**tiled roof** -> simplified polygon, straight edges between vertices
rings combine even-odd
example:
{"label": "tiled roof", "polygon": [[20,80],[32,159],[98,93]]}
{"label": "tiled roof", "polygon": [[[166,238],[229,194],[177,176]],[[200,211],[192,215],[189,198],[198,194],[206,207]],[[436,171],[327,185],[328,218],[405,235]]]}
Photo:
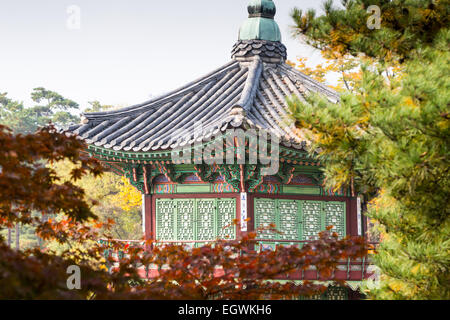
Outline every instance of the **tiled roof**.
{"label": "tiled roof", "polygon": [[[243,54],[239,55],[239,43],[233,50],[234,57],[232,61],[207,75],[176,90],[145,103],[114,111],[85,114],[84,124],[70,127],[69,131],[77,134],[89,144],[117,151],[125,151],[144,152],[171,149],[194,139],[193,131],[197,122],[201,122],[203,127],[202,137],[195,135],[196,138],[209,138],[227,129],[240,127],[270,130],[278,135],[285,146],[302,148],[302,141],[295,133],[294,121],[290,118],[285,96],[296,95],[301,98],[312,92],[319,92],[337,103],[339,97],[337,93],[286,64],[283,57],[274,63],[265,56],[260,56],[259,50],[249,56],[249,43],[240,43]],[[267,43],[263,43],[263,53],[267,51]],[[280,51],[279,44],[275,51]]]}
{"label": "tiled roof", "polygon": [[240,40],[233,46],[232,53],[232,58],[239,60],[246,59],[253,56],[258,55],[266,62],[279,63],[285,61],[287,58],[287,51],[285,46],[281,42],[277,42],[261,40]]}

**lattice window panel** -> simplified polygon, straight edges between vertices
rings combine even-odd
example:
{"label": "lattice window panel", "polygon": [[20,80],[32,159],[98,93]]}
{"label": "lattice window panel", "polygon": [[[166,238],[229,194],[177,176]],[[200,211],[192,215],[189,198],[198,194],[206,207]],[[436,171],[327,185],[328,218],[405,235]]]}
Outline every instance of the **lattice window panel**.
{"label": "lattice window panel", "polygon": [[216,212],[216,203],[215,199],[209,199],[207,200],[198,200],[196,205],[197,209],[196,225],[197,231],[197,240],[205,241],[208,240],[215,240],[216,238],[215,218]]}
{"label": "lattice window panel", "polygon": [[314,201],[305,201],[302,208],[303,218],[303,236],[304,240],[318,240],[318,234],[323,230],[322,215],[322,202]]}
{"label": "lattice window panel", "polygon": [[236,204],[235,199],[218,199],[217,204],[218,211],[217,214],[217,231],[219,239],[230,240],[236,238],[236,228],[234,224],[233,225],[233,220],[236,219]]}
{"label": "lattice window panel", "polygon": [[156,223],[157,235],[157,239],[162,241],[166,240],[166,241],[175,239],[175,202],[172,200],[162,200],[158,199],[156,203],[157,213]]}
{"label": "lattice window panel", "polygon": [[[340,237],[345,237],[346,233],[346,209],[345,202],[304,201],[281,199],[276,200],[272,199],[255,199],[255,228],[268,226],[270,223],[274,223],[281,234],[275,234],[265,231],[259,233],[258,238],[266,240],[302,240],[309,241],[318,239],[318,234],[325,229],[326,226],[331,225],[335,226],[333,230],[338,233]],[[290,245],[287,241],[284,245]]]}
{"label": "lattice window panel", "polygon": [[315,294],[317,295],[307,296],[302,296],[301,295],[300,300],[325,300],[325,295]]}
{"label": "lattice window panel", "polygon": [[280,240],[300,240],[299,227],[299,205],[297,201],[287,200],[278,200],[279,224],[277,227],[280,232],[283,232],[279,236]]}
{"label": "lattice window panel", "polygon": [[186,241],[193,240],[195,239],[194,226],[194,222],[195,216],[194,208],[195,200],[177,200],[177,240]]}
{"label": "lattice window panel", "polygon": [[348,293],[347,289],[339,287],[329,287],[325,293],[321,295],[305,296],[299,296],[300,300],[348,300]]}
{"label": "lattice window panel", "polygon": [[333,225],[334,227],[331,231],[338,233],[341,238],[346,237],[346,218],[345,220],[346,213],[345,202],[326,202],[324,205],[324,209],[326,217],[326,226],[329,226]]}
{"label": "lattice window panel", "polygon": [[348,300],[348,292],[346,288],[336,287],[329,287],[326,293],[326,299],[329,300]]}
{"label": "lattice window panel", "polygon": [[[265,228],[269,227],[270,224],[277,224],[276,217],[276,204],[275,200],[269,199],[255,199],[255,217],[256,229]],[[269,230],[258,230],[258,238],[268,240],[275,240],[277,237],[276,233]]]}
{"label": "lattice window panel", "polygon": [[[170,200],[157,199],[156,205],[157,235],[157,239],[163,241],[213,241],[218,238],[225,239],[236,239],[236,226],[232,224],[236,216],[236,199],[192,199]],[[200,246],[205,243],[199,243],[194,246]]]}

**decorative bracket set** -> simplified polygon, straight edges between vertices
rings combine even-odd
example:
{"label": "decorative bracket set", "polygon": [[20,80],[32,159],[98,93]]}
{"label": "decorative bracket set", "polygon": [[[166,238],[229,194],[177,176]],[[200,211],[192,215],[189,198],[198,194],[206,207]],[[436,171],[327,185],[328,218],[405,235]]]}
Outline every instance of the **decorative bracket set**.
{"label": "decorative bracket set", "polygon": [[[125,175],[129,180],[131,184],[144,194],[150,194],[152,186],[156,177],[163,175],[169,183],[183,184],[188,176],[195,175],[202,183],[214,183],[221,177],[236,190],[240,192],[254,192],[264,181],[264,177],[262,173],[263,166],[259,165],[244,164],[220,165],[208,165],[204,164],[196,165],[190,172],[178,170],[176,165],[162,161],[156,161],[151,164],[127,164],[124,169]],[[285,163],[280,163],[280,168],[277,174],[273,176],[279,184],[290,184],[295,175],[295,166]],[[319,182],[321,177],[314,175],[313,179]]]}

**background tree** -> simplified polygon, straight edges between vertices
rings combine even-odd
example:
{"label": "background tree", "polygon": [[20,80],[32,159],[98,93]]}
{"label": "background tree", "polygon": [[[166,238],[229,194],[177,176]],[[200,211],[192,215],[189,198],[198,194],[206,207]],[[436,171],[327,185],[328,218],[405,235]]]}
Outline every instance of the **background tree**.
{"label": "background tree", "polygon": [[118,107],[110,105],[103,105],[98,101],[96,100],[88,103],[91,105],[83,112],[88,113],[99,112],[109,110],[113,110],[118,108]]}
{"label": "background tree", "polygon": [[[78,104],[70,100],[64,98],[60,95],[42,88],[36,88],[31,95],[34,102],[40,103],[43,99],[47,101],[46,106],[41,106],[25,107],[22,102],[15,101],[7,97],[6,93],[0,94],[0,124],[6,125],[16,133],[31,133],[36,131],[38,127],[46,125],[50,122],[63,126],[68,124],[74,121],[78,121],[78,117],[69,112],[78,108]],[[16,224],[13,230],[8,229],[8,237],[14,237],[15,248],[20,248],[21,245],[27,248],[33,247],[37,245],[42,245],[41,239],[36,238],[34,230],[31,226],[23,226]],[[9,242],[11,246],[12,241]]]}
{"label": "background tree", "polygon": [[[362,56],[371,58],[362,65],[363,74],[360,84],[354,88],[352,93],[343,93],[339,104],[333,104],[317,96],[311,96],[306,104],[293,97],[289,102],[297,122],[297,126],[307,132],[312,143],[311,150],[317,151],[326,164],[325,173],[330,187],[348,186],[354,195],[363,195],[368,207],[368,216],[379,222],[383,240],[374,259],[381,272],[380,286],[368,292],[370,297],[378,299],[450,299],[450,260],[449,153],[450,57],[449,52],[450,35],[448,20],[450,7],[448,1],[405,0],[383,1],[341,1],[343,7],[335,8],[330,0],[324,3],[325,14],[318,17],[312,9],[304,13],[296,8],[291,15],[296,25],[295,33],[312,45],[326,52],[334,52],[339,56]],[[378,5],[381,10],[381,28],[372,30],[366,25],[371,13],[367,13],[368,5]]]}
{"label": "background tree", "polygon": [[37,104],[28,108],[21,102],[15,101],[7,97],[7,93],[0,93],[0,124],[6,125],[16,133],[33,133],[40,127],[53,123],[59,126],[65,126],[72,123],[78,123],[80,119],[75,112],[79,110],[79,105],[75,102],[62,96],[55,92],[40,87],[33,90],[31,94],[32,101]]}
{"label": "background tree", "polygon": [[16,132],[19,133],[34,132],[36,129],[35,118],[32,110],[24,107],[23,103],[13,100],[7,97],[7,93],[0,93],[0,123],[8,126]]}
{"label": "background tree", "polygon": [[[92,176],[87,176],[80,180],[80,186],[84,188],[98,204],[92,209],[102,221],[112,220],[116,222],[110,229],[108,235],[114,238],[126,240],[138,240],[142,238],[142,195],[132,186],[128,180],[111,172],[105,172],[103,180],[99,180]],[[85,110],[86,113],[99,112],[109,110],[118,109],[118,106],[107,105],[103,105],[96,100],[88,103],[92,106]],[[59,170],[65,170],[66,177],[69,171],[63,165],[59,166]]]}
{"label": "background tree", "polygon": [[[340,0],[341,7],[335,7],[332,0],[323,1],[324,16],[316,16],[315,11],[311,9],[305,12],[297,8],[293,8],[292,17],[295,23],[294,34],[317,49],[344,54],[351,54],[355,56],[361,53],[377,60],[383,60],[390,64],[392,60],[398,60],[402,63],[409,59],[416,58],[417,49],[435,45],[435,40],[449,24],[450,9],[449,0]],[[376,6],[380,9],[381,17],[379,30],[367,27],[373,12],[368,12],[369,6]]]}
{"label": "background tree", "polygon": [[[136,201],[137,192],[127,181],[112,173],[107,172],[102,180],[89,175],[82,178],[77,185],[87,190],[91,201],[99,203],[92,209],[102,222],[111,219],[116,222],[109,231],[111,236],[121,239],[138,239],[142,238],[140,195]],[[64,97],[57,93],[43,88],[37,88],[31,93],[32,98],[38,105],[31,107],[25,107],[22,103],[8,98],[6,93],[0,95],[0,123],[12,128],[15,133],[34,133],[40,126],[44,126],[51,122],[62,127],[74,122],[79,122],[79,117],[74,113],[79,107],[77,103]],[[37,237],[33,225],[17,225],[0,233],[12,239],[8,244],[27,249],[38,246],[42,248],[47,247],[58,248],[53,244],[45,243],[41,238]],[[63,179],[69,179],[74,166],[67,162],[55,164],[54,168]],[[116,108],[113,106],[104,106],[98,101],[94,101],[86,112],[96,112]],[[49,217],[43,216],[36,212],[32,212],[33,217],[39,217],[44,221]]]}
{"label": "background tree", "polygon": [[[294,62],[288,61],[287,63],[296,68],[303,73],[322,83],[327,83],[330,87],[339,92],[346,91],[353,91],[356,87],[360,85],[362,75],[361,64],[363,61],[363,57],[354,57],[350,55],[343,56],[332,52],[322,52],[322,56],[326,61],[313,67],[307,66],[308,60],[306,57],[300,57]],[[332,85],[329,77],[337,76],[336,84]]]}
{"label": "background tree", "polygon": [[31,95],[32,100],[38,104],[32,109],[36,117],[37,126],[44,126],[51,122],[63,125],[71,123],[79,123],[79,117],[70,113],[79,109],[79,105],[74,101],[65,98],[59,94],[41,87],[34,89]]}
{"label": "background tree", "polygon": [[[128,180],[104,169],[101,180],[92,175],[86,175],[76,182],[77,186],[84,189],[92,206],[92,210],[101,222],[114,221],[114,224],[107,230],[103,230],[108,237],[125,240],[139,240],[143,238],[142,225],[142,215],[141,211],[142,195],[132,186]],[[70,173],[76,167],[68,161],[62,161],[51,166],[63,180],[70,180]]]}

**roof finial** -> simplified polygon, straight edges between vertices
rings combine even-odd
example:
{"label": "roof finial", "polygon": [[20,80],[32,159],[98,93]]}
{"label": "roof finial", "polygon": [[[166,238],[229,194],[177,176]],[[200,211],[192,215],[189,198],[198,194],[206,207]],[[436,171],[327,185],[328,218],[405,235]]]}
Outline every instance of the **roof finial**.
{"label": "roof finial", "polygon": [[276,12],[276,7],[272,0],[251,0],[248,6],[249,17],[252,18],[257,17],[261,17],[270,19],[274,19]]}
{"label": "roof finial", "polygon": [[281,33],[277,23],[274,20],[276,12],[276,6],[272,0],[251,0],[248,6],[249,17],[242,26],[239,33],[239,40],[264,40],[268,41],[281,42]]}

